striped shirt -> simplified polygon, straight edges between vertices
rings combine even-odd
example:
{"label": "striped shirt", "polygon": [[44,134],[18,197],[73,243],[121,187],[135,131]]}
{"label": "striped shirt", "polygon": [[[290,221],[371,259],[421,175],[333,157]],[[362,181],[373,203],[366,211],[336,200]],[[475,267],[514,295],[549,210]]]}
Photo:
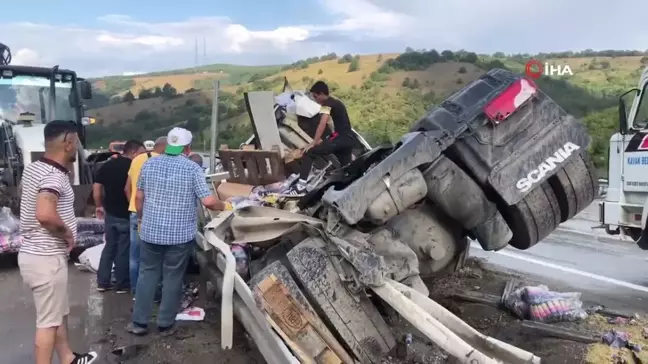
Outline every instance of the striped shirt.
{"label": "striped shirt", "polygon": [[67,244],[64,240],[54,236],[41,225],[36,218],[36,200],[39,192],[49,192],[59,196],[57,210],[62,220],[72,232],[76,241],[77,234],[77,224],[74,209],[74,193],[70,182],[68,170],[54,161],[45,158],[41,159],[26,166],[22,177],[22,188],[20,212],[20,230],[23,241],[20,249],[20,253],[27,253],[37,255],[67,255]]}

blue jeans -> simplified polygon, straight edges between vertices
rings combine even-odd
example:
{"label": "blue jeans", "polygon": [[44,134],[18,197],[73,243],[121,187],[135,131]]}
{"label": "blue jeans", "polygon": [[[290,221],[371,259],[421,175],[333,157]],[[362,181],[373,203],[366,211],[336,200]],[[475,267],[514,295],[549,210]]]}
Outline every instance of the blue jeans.
{"label": "blue jeans", "polygon": [[172,326],[175,322],[175,318],[179,310],[183,294],[183,280],[195,242],[191,241],[185,244],[173,245],[163,245],[151,244],[140,240],[140,269],[132,318],[133,323],[141,327],[146,327],[153,309],[155,294],[159,284],[160,276],[162,276],[162,295],[157,318],[158,327],[165,328]]}
{"label": "blue jeans", "polygon": [[130,219],[130,253],[129,264],[130,276],[131,288],[134,294],[137,285],[139,272],[140,258],[140,242],[138,228],[138,221],[137,214],[131,212]]}
{"label": "blue jeans", "polygon": [[111,286],[111,280],[113,264],[115,268],[116,289],[130,289],[129,268],[129,248],[130,244],[128,219],[119,218],[106,213],[105,220],[105,236],[106,242],[101,255],[99,267],[97,273],[97,286],[106,288]]}

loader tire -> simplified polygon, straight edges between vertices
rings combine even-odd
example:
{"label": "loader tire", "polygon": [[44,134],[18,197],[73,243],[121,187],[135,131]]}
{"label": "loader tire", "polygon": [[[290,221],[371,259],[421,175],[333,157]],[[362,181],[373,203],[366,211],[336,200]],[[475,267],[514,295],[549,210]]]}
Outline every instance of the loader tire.
{"label": "loader tire", "polygon": [[513,236],[509,244],[518,249],[524,250],[530,248],[543,239],[556,229],[560,223],[561,218],[561,214],[558,201],[556,196],[548,182],[544,182],[529,193],[523,200],[512,206],[508,206],[503,214],[513,232]]}
{"label": "loader tire", "polygon": [[308,238],[293,248],[288,254],[288,260],[293,273],[298,283],[327,326],[335,331],[342,345],[346,346],[361,364],[378,364],[396,344],[392,333],[377,309],[365,294],[352,295],[347,289],[334,266],[333,261],[336,257],[327,250],[327,244],[320,238]]}
{"label": "loader tire", "polygon": [[553,176],[548,180],[558,200],[559,206],[561,213],[561,222],[565,222],[573,217],[591,204],[596,197],[599,189],[596,171],[591,159],[587,153],[581,153],[569,162]]}

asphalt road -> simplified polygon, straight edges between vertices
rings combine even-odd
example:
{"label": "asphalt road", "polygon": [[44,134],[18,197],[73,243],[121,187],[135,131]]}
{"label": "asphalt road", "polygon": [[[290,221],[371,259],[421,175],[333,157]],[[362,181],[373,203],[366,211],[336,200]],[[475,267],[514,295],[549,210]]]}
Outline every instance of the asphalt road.
{"label": "asphalt road", "polygon": [[[512,270],[533,276],[551,286],[557,285],[566,286],[582,292],[584,301],[602,304],[614,309],[631,312],[646,313],[648,298],[648,254],[632,244],[593,234],[589,227],[597,224],[591,217],[592,209],[588,209],[575,223],[558,230],[540,243],[525,252],[510,247],[498,252],[483,252],[476,243],[472,244],[471,255],[483,258],[502,269]],[[91,348],[105,355],[115,344],[116,331],[121,331],[129,316],[130,296],[101,295],[95,292],[93,274],[81,272],[70,265],[71,314],[70,319],[71,339],[77,352]],[[0,270],[0,323],[0,363],[13,364],[33,362],[32,353],[34,311],[30,292],[23,286],[14,262],[3,259]],[[211,337],[199,336],[174,345],[191,345],[190,340],[215,341],[214,348],[219,346],[217,339],[218,323],[203,323]],[[253,363],[245,353],[226,361],[232,363]],[[155,360],[146,362],[176,363],[171,358],[163,361]],[[166,346],[160,349],[164,359],[164,349],[172,346]],[[97,364],[111,362],[103,360]],[[198,346],[196,351],[205,350]]]}

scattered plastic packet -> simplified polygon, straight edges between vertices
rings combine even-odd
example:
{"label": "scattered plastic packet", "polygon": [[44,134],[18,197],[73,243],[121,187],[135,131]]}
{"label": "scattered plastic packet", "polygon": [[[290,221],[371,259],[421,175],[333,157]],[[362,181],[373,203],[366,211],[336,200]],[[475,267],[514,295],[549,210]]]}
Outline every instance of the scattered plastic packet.
{"label": "scattered plastic packet", "polygon": [[197,307],[189,307],[176,315],[176,320],[181,321],[203,321],[205,317],[205,312],[203,308]]}

